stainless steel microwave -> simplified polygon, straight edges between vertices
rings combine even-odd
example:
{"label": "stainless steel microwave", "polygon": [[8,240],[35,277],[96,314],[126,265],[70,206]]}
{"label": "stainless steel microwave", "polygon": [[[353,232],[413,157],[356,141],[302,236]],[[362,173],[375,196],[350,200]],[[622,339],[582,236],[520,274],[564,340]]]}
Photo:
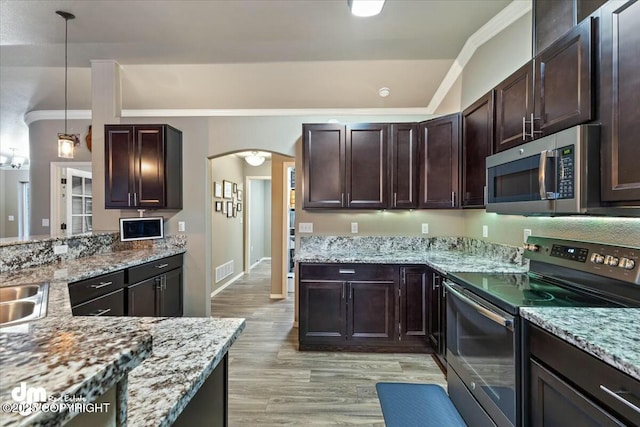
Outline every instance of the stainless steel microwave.
{"label": "stainless steel microwave", "polygon": [[133,218],[120,218],[120,241],[126,241],[159,239],[164,237],[163,217],[135,217]]}
{"label": "stainless steel microwave", "polygon": [[579,125],[488,157],[486,161],[486,211],[507,214],[538,215],[563,215],[593,213],[601,213],[600,202],[600,156],[599,125]]}

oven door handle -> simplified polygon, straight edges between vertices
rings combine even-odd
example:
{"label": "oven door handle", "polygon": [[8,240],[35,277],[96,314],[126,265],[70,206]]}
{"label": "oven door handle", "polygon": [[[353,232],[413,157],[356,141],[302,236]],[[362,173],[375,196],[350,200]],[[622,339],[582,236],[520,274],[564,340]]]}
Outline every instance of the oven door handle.
{"label": "oven door handle", "polygon": [[483,306],[452,287],[448,284],[445,284],[446,288],[454,295],[460,299],[467,304],[474,308],[477,312],[485,317],[490,320],[512,331],[513,331],[513,319],[509,319],[504,317],[499,314],[494,312]]}

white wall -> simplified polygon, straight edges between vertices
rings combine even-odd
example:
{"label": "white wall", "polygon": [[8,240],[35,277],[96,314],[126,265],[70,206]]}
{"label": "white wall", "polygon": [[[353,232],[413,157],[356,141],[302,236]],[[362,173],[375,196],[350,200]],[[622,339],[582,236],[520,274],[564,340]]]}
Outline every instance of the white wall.
{"label": "white wall", "polygon": [[[20,182],[29,182],[29,170],[23,169],[13,170],[15,169],[0,169],[0,187],[2,191],[0,195],[0,238],[17,237],[19,232],[18,220],[19,212],[19,188]],[[13,216],[13,221],[9,221],[9,216]]]}

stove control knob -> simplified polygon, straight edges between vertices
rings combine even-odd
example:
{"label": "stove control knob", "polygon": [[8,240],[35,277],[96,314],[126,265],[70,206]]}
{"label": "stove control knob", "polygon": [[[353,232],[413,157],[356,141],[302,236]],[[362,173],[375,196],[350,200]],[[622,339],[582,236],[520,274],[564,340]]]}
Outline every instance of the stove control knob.
{"label": "stove control knob", "polygon": [[607,255],[605,259],[605,264],[611,266],[618,266],[619,259],[616,257],[609,255]]}
{"label": "stove control knob", "polygon": [[597,253],[593,253],[590,259],[591,262],[598,264],[603,264],[605,259],[603,255]]}
{"label": "stove control knob", "polygon": [[622,268],[627,270],[631,270],[634,269],[635,265],[635,261],[631,259],[625,258],[621,258],[619,263],[618,266]]}

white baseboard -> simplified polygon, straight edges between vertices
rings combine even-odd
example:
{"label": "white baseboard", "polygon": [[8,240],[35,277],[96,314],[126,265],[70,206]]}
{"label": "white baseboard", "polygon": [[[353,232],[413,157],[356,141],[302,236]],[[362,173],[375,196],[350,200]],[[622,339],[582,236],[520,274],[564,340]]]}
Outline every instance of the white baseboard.
{"label": "white baseboard", "polygon": [[258,265],[262,262],[267,260],[271,260],[271,257],[262,257],[262,258],[253,264],[249,267],[249,271]]}
{"label": "white baseboard", "polygon": [[229,286],[234,282],[243,276],[245,276],[243,272],[237,275],[231,279],[226,283],[211,293],[210,297],[212,298],[223,290],[227,288]]}

